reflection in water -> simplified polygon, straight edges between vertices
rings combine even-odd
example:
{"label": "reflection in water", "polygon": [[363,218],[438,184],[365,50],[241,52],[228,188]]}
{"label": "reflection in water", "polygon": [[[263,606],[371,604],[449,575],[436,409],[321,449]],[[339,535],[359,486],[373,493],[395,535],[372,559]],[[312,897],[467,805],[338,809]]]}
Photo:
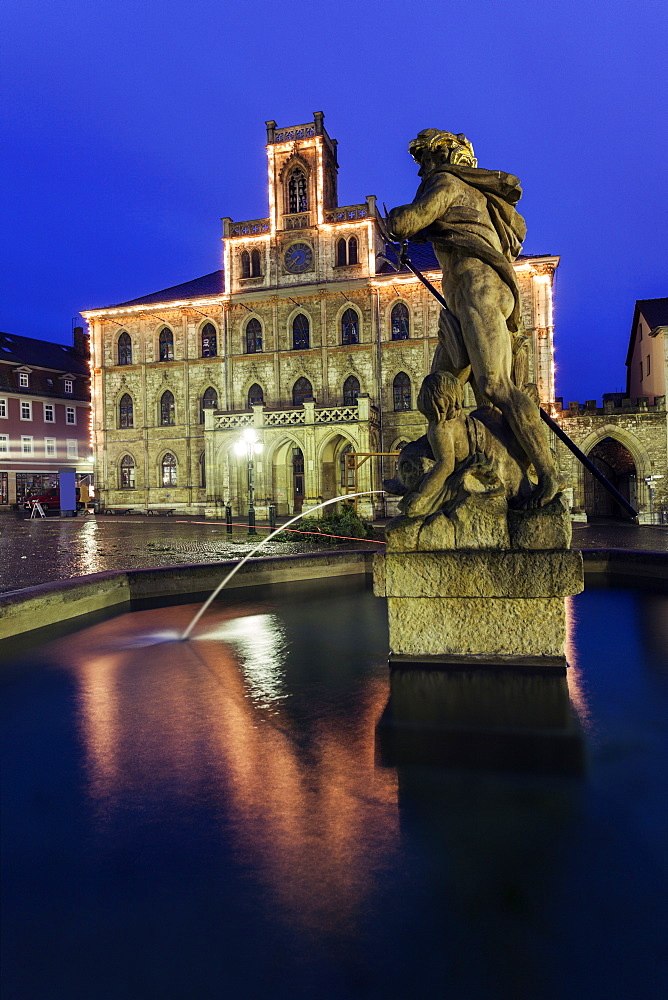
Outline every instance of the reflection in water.
{"label": "reflection in water", "polygon": [[259,614],[235,618],[194,637],[202,641],[218,640],[229,643],[236,649],[251,698],[258,708],[271,708],[287,696],[284,687],[284,665],[287,654],[285,630],[276,614]]}
{"label": "reflection in water", "polygon": [[577,656],[577,639],[578,621],[575,600],[573,596],[567,596],[565,600],[566,622],[566,640],[565,645],[566,659],[569,666],[567,673],[568,690],[571,701],[576,711],[581,724],[587,731],[590,720],[590,710],[586,699],[583,679]]}
{"label": "reflection in water", "polygon": [[[397,848],[396,773],[375,767],[374,730],[388,695],[385,678],[367,678],[355,695],[355,705],[308,707],[287,715],[281,706],[290,703],[285,662],[287,639],[285,627],[275,614],[247,614],[216,610],[207,614],[196,641],[118,650],[117,635],[128,646],[143,641],[149,621],[156,636],[156,616],[176,627],[192,615],[192,607],[129,614],[67,640],[67,658],[74,667],[79,690],[80,725],[85,747],[90,793],[106,823],[127,802],[160,798],[174,818],[197,802],[219,813],[235,845],[235,855],[255,873],[287,918],[312,927],[343,928],[369,893],[375,867],[386,863]],[[115,650],[101,656],[100,647]]]}

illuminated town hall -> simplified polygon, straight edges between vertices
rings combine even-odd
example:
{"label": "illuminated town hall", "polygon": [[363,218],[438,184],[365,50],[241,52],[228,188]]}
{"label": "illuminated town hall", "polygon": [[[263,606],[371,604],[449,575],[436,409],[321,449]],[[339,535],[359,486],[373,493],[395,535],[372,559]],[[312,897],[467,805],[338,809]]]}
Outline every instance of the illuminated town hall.
{"label": "illuminated town hall", "polygon": [[[423,433],[427,423],[416,408],[416,397],[437,343],[439,304],[407,269],[395,270],[396,257],[384,241],[377,221],[374,195],[349,206],[337,205],[337,143],[328,136],[321,112],[308,124],[282,128],[267,122],[268,216],[240,223],[223,218],[223,268],[197,279],[111,307],[84,311],[91,333],[92,392],[98,489],[102,507],[177,508],[187,513],[219,516],[226,502],[240,515],[248,511],[248,467],[234,447],[245,429],[253,428],[262,447],[254,462],[254,491],[257,514],[264,517],[271,502],[281,515],[300,511],[348,491],[381,489],[383,477],[394,476],[397,450]],[[568,432],[577,437],[578,412],[562,411],[555,399],[553,352],[552,287],[558,256],[520,256],[514,264],[522,295],[523,322],[527,339],[526,378],[534,386],[543,406],[574,425]],[[409,246],[413,263],[437,285],[441,271],[429,243]],[[368,515],[394,512],[378,495],[361,502],[360,511]],[[584,484],[580,473],[574,477],[574,506],[584,505]],[[628,445],[636,465],[642,464],[642,446]],[[570,459],[559,448],[560,462],[571,473]],[[467,386],[467,404],[475,404]]]}

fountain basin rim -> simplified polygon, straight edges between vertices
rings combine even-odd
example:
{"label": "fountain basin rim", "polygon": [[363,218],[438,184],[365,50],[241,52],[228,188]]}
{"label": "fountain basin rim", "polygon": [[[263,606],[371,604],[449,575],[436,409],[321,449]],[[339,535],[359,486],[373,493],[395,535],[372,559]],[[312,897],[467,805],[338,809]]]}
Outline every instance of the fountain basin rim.
{"label": "fountain basin rim", "polygon": [[[125,570],[111,570],[8,592],[0,595],[0,641],[93,613],[118,609],[134,610],[149,603],[188,603],[207,596],[219,583],[221,579],[239,560],[234,559],[209,563],[187,564]],[[251,559],[229,583],[228,591],[313,580],[364,576],[371,580],[373,551],[369,550],[329,551],[261,557]]]}
{"label": "fountain basin rim", "polygon": [[[0,642],[96,612],[113,612],[114,608],[132,610],[148,603],[169,603],[190,602],[210,593],[220,579],[239,560],[232,559],[218,562],[106,571],[63,581],[57,581],[0,594]],[[342,550],[256,557],[249,561],[229,584],[230,591],[260,586],[342,577],[372,577],[373,550]],[[585,579],[603,578],[611,584],[668,581],[668,552],[610,548],[605,549],[582,549]]]}

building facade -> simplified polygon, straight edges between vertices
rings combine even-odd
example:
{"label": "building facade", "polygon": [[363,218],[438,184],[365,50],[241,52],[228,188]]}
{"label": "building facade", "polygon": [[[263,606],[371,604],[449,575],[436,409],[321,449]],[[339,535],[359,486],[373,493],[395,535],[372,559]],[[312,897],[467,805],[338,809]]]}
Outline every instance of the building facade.
{"label": "building facade", "polygon": [[[267,122],[268,215],[245,222],[223,219],[223,268],[193,281],[114,306],[84,311],[91,333],[93,428],[100,502],[105,507],[178,508],[191,513],[219,514],[224,503],[243,515],[248,506],[248,461],[238,457],[234,446],[245,429],[253,428],[263,447],[253,461],[255,504],[260,517],[273,502],[281,515],[296,512],[342,494],[381,488],[382,478],[394,475],[397,450],[407,441],[420,436],[426,427],[415,400],[436,346],[439,304],[409,271],[397,267],[393,251],[384,242],[377,223],[374,195],[347,206],[337,205],[337,144],[327,133],[321,112],[309,124],[281,128]],[[546,406],[554,400],[552,289],[558,256],[519,257],[515,266],[522,294],[524,324],[528,335],[526,374]],[[440,280],[439,265],[429,244],[412,244],[409,256],[436,286]],[[366,515],[386,513],[381,493],[361,499],[359,507]]]}
{"label": "building facade", "polygon": [[91,483],[93,470],[93,454],[91,438],[90,377],[88,355],[88,339],[81,328],[75,328],[73,347],[0,332],[0,509],[22,504],[26,497],[58,485],[59,467],[76,469],[78,483]]}

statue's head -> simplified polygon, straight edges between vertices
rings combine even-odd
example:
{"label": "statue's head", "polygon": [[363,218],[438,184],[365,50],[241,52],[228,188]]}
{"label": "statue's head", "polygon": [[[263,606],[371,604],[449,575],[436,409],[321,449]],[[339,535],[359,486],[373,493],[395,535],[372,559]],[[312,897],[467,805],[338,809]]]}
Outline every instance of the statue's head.
{"label": "statue's head", "polygon": [[430,422],[437,421],[442,417],[450,419],[458,415],[461,411],[463,400],[463,392],[460,380],[450,373],[442,370],[428,374],[424,379],[418,396],[417,405],[419,410]]}
{"label": "statue's head", "polygon": [[416,161],[424,168],[426,159],[436,162],[443,159],[447,163],[473,167],[477,167],[477,160],[474,154],[473,146],[463,133],[456,134],[436,129],[424,129],[409,145],[409,151]]}

